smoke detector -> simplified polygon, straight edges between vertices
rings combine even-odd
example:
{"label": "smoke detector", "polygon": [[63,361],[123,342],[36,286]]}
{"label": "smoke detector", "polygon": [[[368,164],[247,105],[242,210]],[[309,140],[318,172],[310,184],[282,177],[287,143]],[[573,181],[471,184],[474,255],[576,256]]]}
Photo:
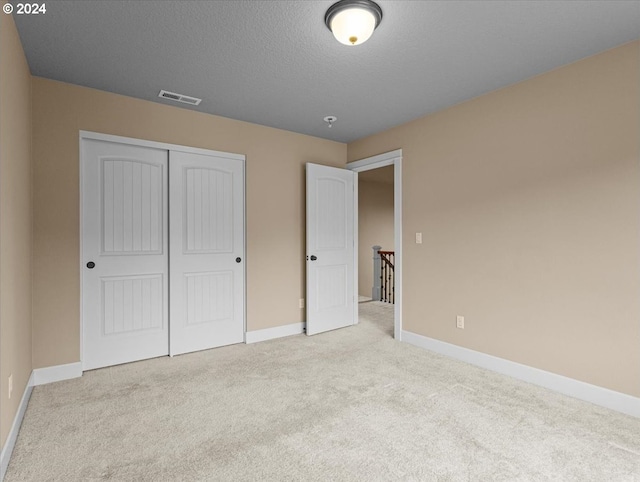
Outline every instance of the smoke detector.
{"label": "smoke detector", "polygon": [[323,121],[327,123],[329,128],[331,128],[333,123],[337,120],[337,117],[332,115],[331,115],[324,117]]}
{"label": "smoke detector", "polygon": [[199,105],[202,99],[197,98],[185,95],[167,91],[165,90],[161,90],[158,96],[162,98],[191,105]]}

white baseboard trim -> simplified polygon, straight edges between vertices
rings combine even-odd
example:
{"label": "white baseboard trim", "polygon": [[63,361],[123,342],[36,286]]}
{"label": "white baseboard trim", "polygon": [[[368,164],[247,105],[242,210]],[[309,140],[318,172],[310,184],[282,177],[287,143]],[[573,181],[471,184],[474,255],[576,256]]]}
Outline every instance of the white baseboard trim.
{"label": "white baseboard trim", "polygon": [[530,383],[547,388],[566,395],[636,417],[640,418],[640,398],[625,394],[553,373],[448,343],[402,330],[402,341],[430,351],[434,352]]}
{"label": "white baseboard trim", "polygon": [[265,341],[267,340],[295,335],[304,333],[306,325],[305,321],[286,325],[270,328],[246,332],[246,343],[248,344]]}
{"label": "white baseboard trim", "polygon": [[80,361],[73,363],[48,367],[35,369],[33,371],[33,385],[36,386],[61,381],[81,377],[82,375],[82,365]]}
{"label": "white baseboard trim", "polygon": [[80,361],[75,363],[34,369],[31,374],[24,392],[12,425],[10,432],[0,454],[0,482],[4,479],[17,438],[34,386],[75,378],[82,376],[82,365]]}
{"label": "white baseboard trim", "polygon": [[5,475],[7,471],[9,463],[18,435],[27,407],[33,388],[34,373],[32,372],[26,386],[11,428],[9,434],[0,454],[0,481],[4,480]]}

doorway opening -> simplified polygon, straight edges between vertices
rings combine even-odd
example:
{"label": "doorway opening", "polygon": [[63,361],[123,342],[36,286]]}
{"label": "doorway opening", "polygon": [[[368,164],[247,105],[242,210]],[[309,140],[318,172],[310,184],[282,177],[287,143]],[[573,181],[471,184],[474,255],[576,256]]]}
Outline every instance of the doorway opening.
{"label": "doorway opening", "polygon": [[358,259],[359,315],[360,320],[367,320],[388,336],[393,337],[393,306],[395,298],[394,202],[394,166],[390,165],[358,173]]}
{"label": "doorway opening", "polygon": [[400,341],[402,332],[402,206],[401,178],[402,150],[396,150],[391,152],[348,163],[346,168],[359,173],[356,213],[358,232],[356,238],[356,268],[359,299],[372,304],[358,305],[358,317],[362,313],[384,329],[385,319],[393,319],[392,337]]}

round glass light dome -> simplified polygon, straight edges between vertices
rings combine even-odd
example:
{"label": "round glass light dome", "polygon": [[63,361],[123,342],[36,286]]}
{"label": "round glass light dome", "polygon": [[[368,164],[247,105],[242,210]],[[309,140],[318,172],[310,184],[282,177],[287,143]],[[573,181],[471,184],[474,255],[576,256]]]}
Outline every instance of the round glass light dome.
{"label": "round glass light dome", "polygon": [[361,44],[368,40],[382,19],[382,12],[379,6],[371,0],[343,0],[331,6],[325,16],[325,22],[327,26],[332,32],[337,40],[343,44],[351,46]]}
{"label": "round glass light dome", "polygon": [[363,43],[370,38],[375,28],[376,24],[375,18],[371,12],[356,7],[344,10],[336,14],[331,21],[330,27],[336,39],[343,44],[348,45],[358,45]]}

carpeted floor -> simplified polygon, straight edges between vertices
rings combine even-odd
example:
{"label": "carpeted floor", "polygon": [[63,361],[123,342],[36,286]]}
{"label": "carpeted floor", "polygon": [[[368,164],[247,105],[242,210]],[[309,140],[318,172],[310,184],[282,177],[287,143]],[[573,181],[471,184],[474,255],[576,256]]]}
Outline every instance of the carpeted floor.
{"label": "carpeted floor", "polygon": [[361,324],[310,338],[302,335],[250,345],[238,345],[172,358],[162,358],[89,372],[80,379],[35,387],[5,481],[260,481],[390,481],[640,481],[640,420],[585,403],[392,340],[391,306],[370,302],[360,304]]}

